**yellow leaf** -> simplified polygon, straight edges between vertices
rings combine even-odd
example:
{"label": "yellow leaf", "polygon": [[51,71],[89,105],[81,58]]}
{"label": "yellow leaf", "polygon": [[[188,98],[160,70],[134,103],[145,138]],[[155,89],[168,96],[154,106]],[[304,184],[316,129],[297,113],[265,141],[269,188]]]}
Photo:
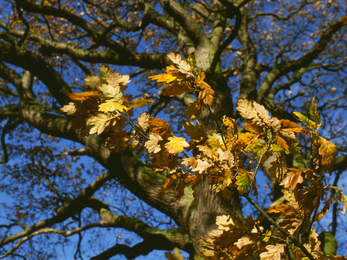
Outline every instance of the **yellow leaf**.
{"label": "yellow leaf", "polygon": [[236,180],[237,189],[241,194],[246,193],[248,192],[251,186],[251,182],[253,181],[253,178],[250,173],[246,172],[239,172],[239,175],[236,177],[237,181]]}
{"label": "yellow leaf", "polygon": [[175,247],[173,251],[174,251],[174,254],[173,254],[170,252],[166,252],[165,255],[166,259],[171,260],[184,260],[184,258],[181,254],[179,248]]}
{"label": "yellow leaf", "polygon": [[322,123],[320,119],[320,115],[318,111],[317,113],[317,104],[314,103],[314,98],[312,98],[311,103],[309,108],[309,112],[312,119],[317,123],[317,128],[316,130],[317,132],[320,127]]}
{"label": "yellow leaf", "polygon": [[124,106],[117,102],[109,100],[107,100],[106,103],[101,103],[103,104],[99,105],[99,111],[101,112],[105,112],[105,113],[117,111],[122,112],[124,112],[128,110],[128,108]]}
{"label": "yellow leaf", "polygon": [[169,142],[165,144],[165,147],[169,153],[173,153],[175,154],[183,152],[185,147],[186,148],[190,146],[189,145],[185,140],[187,139],[181,137],[177,137],[173,136],[175,137],[171,137],[167,138],[170,140]]}
{"label": "yellow leaf", "polygon": [[190,166],[193,168],[195,168],[196,167],[198,162],[197,161],[194,157],[189,157],[191,158],[185,158],[181,160],[181,163],[187,166],[187,167],[191,167]]}
{"label": "yellow leaf", "polygon": [[121,100],[122,94],[121,90],[119,86],[115,86],[115,87],[109,84],[103,84],[97,88],[102,92],[101,98],[105,100],[111,100],[119,102]]}
{"label": "yellow leaf", "polygon": [[335,161],[335,157],[336,157],[338,152],[335,145],[331,142],[324,138],[320,137],[319,142],[320,146],[319,149],[319,153],[322,157],[322,164],[326,166],[327,167],[327,171],[331,174]]}
{"label": "yellow leaf", "polygon": [[236,242],[233,244],[237,246],[240,251],[244,246],[251,245],[254,243],[248,236],[244,236],[242,237]]}
{"label": "yellow leaf", "polygon": [[343,211],[341,213],[345,215],[346,214],[347,206],[347,196],[343,194],[343,191],[342,190],[337,188],[337,187],[332,186],[333,190],[334,188],[338,194],[338,198],[341,203],[342,203],[343,207]]}
{"label": "yellow leaf", "polygon": [[177,77],[172,75],[173,74],[169,74],[165,73],[164,74],[156,75],[148,77],[153,80],[157,80],[159,82],[164,82],[169,83],[174,81]]}

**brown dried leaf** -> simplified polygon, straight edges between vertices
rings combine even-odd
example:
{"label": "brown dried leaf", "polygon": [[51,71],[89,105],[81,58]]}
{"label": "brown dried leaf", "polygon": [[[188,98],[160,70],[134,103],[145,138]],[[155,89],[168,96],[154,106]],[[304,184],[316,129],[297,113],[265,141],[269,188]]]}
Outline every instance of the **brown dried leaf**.
{"label": "brown dried leaf", "polygon": [[246,119],[254,119],[258,121],[260,120],[258,116],[258,114],[253,105],[252,101],[249,101],[243,98],[240,98],[237,103],[237,107],[236,108],[239,112],[242,117]]}
{"label": "brown dried leaf", "polygon": [[260,254],[260,259],[263,260],[281,260],[281,253],[282,255],[284,253],[284,249],[286,245],[284,244],[276,244],[276,246],[270,245],[266,246],[267,252],[264,252]]}
{"label": "brown dried leaf", "polygon": [[285,189],[289,188],[290,186],[293,191],[295,190],[298,183],[302,183],[303,181],[303,177],[300,175],[307,170],[303,169],[289,168],[285,168],[286,171],[284,175],[285,176],[280,185],[283,185]]}
{"label": "brown dried leaf", "polygon": [[164,139],[157,133],[150,133],[149,138],[149,140],[145,142],[145,146],[149,153],[158,153],[161,149],[159,142],[160,141]]}

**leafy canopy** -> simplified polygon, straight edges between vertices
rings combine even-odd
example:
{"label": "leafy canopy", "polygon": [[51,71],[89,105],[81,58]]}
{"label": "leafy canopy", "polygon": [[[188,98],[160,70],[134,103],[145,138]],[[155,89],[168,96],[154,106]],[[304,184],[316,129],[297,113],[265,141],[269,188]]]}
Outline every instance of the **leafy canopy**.
{"label": "leafy canopy", "polygon": [[[313,98],[309,108],[310,118],[298,112],[294,112],[303,125],[287,120],[281,120],[271,116],[265,107],[253,101],[240,98],[237,103],[237,110],[244,119],[243,127],[241,131],[233,118],[225,116],[215,120],[220,121],[218,129],[207,131],[207,127],[198,118],[205,109],[210,113],[214,100],[214,90],[204,81],[205,77],[204,72],[196,70],[194,57],[190,56],[186,62],[179,54],[172,53],[167,55],[174,65],[168,66],[163,74],[151,76],[150,79],[167,83],[162,95],[171,96],[186,94],[194,94],[196,98],[188,107],[185,114],[186,120],[183,124],[184,134],[175,134],[165,119],[150,117],[148,112],[139,113],[134,111],[153,103],[148,97],[134,98],[125,92],[129,77],[117,73],[104,65],[99,68],[99,76],[88,76],[85,81],[91,89],[82,93],[71,93],[70,98],[74,101],[60,109],[68,115],[74,115],[73,127],[80,130],[86,135],[99,134],[107,135],[107,146],[116,151],[135,150],[144,146],[150,158],[150,166],[158,172],[168,171],[170,173],[162,189],[163,194],[175,189],[179,200],[184,193],[184,188],[191,185],[196,193],[197,185],[204,175],[208,176],[210,183],[216,191],[221,192],[226,199],[230,194],[237,193],[244,197],[254,206],[280,231],[273,235],[273,230],[262,226],[253,217],[248,216],[242,224],[225,215],[217,217],[216,222],[218,229],[212,232],[201,244],[205,249],[201,256],[210,259],[218,259],[229,256],[233,259],[244,259],[248,255],[255,252],[261,259],[280,259],[286,250],[290,250],[299,259],[311,259],[323,257],[317,234],[311,225],[315,222],[319,222],[327,212],[332,200],[332,190],[337,191],[339,199],[343,206],[342,214],[346,214],[347,204],[346,196],[336,187],[324,184],[325,173],[331,174],[337,152],[335,145],[317,133],[322,123]],[[287,202],[274,205],[265,212],[250,198],[249,194],[258,195],[256,182],[259,166],[272,157],[270,171],[275,182],[281,186]],[[286,155],[290,154],[294,156],[301,152],[298,134],[310,139],[311,149],[311,157],[307,168],[290,168],[283,165]],[[306,227],[310,229],[305,240],[298,240],[301,230]],[[167,259],[184,259],[176,249],[174,256],[170,253],[166,254]],[[339,256],[328,256],[327,259],[339,259]],[[323,202],[324,208],[318,208]]]}

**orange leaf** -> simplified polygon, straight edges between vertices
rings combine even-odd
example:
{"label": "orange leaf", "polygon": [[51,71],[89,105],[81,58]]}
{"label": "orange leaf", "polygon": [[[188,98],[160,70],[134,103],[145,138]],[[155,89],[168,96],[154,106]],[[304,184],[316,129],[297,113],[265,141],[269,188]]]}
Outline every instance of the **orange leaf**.
{"label": "orange leaf", "polygon": [[69,96],[72,99],[76,101],[80,101],[82,102],[87,99],[96,98],[98,98],[100,95],[101,94],[97,91],[85,91],[87,92],[77,93],[70,93]]}
{"label": "orange leaf", "polygon": [[279,136],[277,136],[275,137],[278,145],[280,145],[281,148],[285,150],[288,150],[289,148],[289,147],[284,139]]}
{"label": "orange leaf", "polygon": [[303,181],[303,177],[301,176],[302,172],[306,171],[305,169],[287,168],[286,168],[285,177],[280,184],[281,185],[283,185],[286,190],[289,186],[294,191],[298,183],[302,183]]}
{"label": "orange leaf", "polygon": [[176,78],[176,76],[174,76],[171,74],[163,73],[165,74],[156,75],[148,77],[153,80],[157,80],[159,82],[164,82],[168,83],[173,82]]}
{"label": "orange leaf", "polygon": [[214,101],[214,95],[215,93],[209,85],[205,82],[197,78],[195,80],[195,84],[200,88],[199,99],[200,99],[204,102],[203,103],[209,106],[212,106]]}
{"label": "orange leaf", "polygon": [[150,117],[148,121],[150,129],[154,132],[152,133],[158,133],[162,136],[163,136],[171,132],[172,129],[169,124],[166,124],[166,120],[165,119],[159,120],[159,119],[154,117]]}

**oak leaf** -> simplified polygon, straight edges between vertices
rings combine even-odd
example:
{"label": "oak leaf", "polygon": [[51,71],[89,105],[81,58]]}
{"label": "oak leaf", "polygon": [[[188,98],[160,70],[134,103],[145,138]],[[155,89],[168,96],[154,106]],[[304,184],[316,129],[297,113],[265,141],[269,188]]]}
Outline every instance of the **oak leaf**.
{"label": "oak leaf", "polygon": [[64,105],[62,108],[59,109],[68,115],[72,115],[76,112],[76,108],[74,103],[73,102],[69,102],[69,104],[68,105]]}
{"label": "oak leaf", "polygon": [[157,153],[161,150],[161,146],[160,146],[159,142],[163,140],[163,138],[157,133],[150,133],[149,138],[149,140],[145,142],[145,146],[149,153]]}
{"label": "oak leaf", "polygon": [[289,147],[285,140],[279,136],[277,134],[275,137],[277,143],[282,149],[287,151],[289,148]]}
{"label": "oak leaf", "polygon": [[189,145],[186,141],[186,139],[182,137],[178,137],[174,136],[175,137],[169,137],[168,140],[170,140],[169,142],[165,144],[165,147],[169,153],[171,153],[175,154],[183,152],[185,147],[186,148],[190,146]]}
{"label": "oak leaf", "polygon": [[88,125],[92,126],[90,130],[89,129],[89,134],[93,134],[97,133],[99,135],[110,125],[111,121],[113,118],[105,114],[101,113],[100,113],[95,116],[90,117],[87,121],[87,125]]}
{"label": "oak leaf", "polygon": [[93,75],[91,76],[87,76],[85,80],[84,80],[86,85],[92,87],[92,88],[96,88],[98,86],[102,83],[102,80],[97,76]]}
{"label": "oak leaf", "polygon": [[241,194],[247,193],[250,189],[251,185],[251,181],[252,182],[254,178],[252,177],[250,173],[243,171],[238,173],[240,174],[236,177],[237,181],[236,180],[237,189],[240,193]]}
{"label": "oak leaf", "polygon": [[207,171],[207,169],[212,165],[209,162],[201,160],[202,159],[198,159],[197,162],[197,166],[191,170],[193,171],[191,172],[199,172],[201,174]]}
{"label": "oak leaf", "polygon": [[149,117],[150,117],[148,112],[146,112],[148,111],[144,112],[138,117],[138,121],[137,125],[140,127],[142,131],[146,131],[147,130],[149,126],[149,121],[148,123]]}
{"label": "oak leaf", "polygon": [[264,124],[270,127],[271,125],[271,120],[270,122],[271,116],[270,118],[269,113],[265,108],[265,107],[255,102],[253,102],[253,106],[256,111],[258,115],[258,116]]}
{"label": "oak leaf", "polygon": [[268,251],[262,253],[259,255],[261,260],[281,260],[281,254],[285,253],[284,252],[284,249],[286,245],[284,244],[276,244],[276,246],[270,245],[266,246],[266,250]]}
{"label": "oak leaf", "polygon": [[102,93],[101,98],[105,100],[111,100],[116,101],[122,103],[121,99],[122,95],[122,94],[121,90],[119,86],[113,86],[109,84],[101,84],[103,85],[99,86],[99,89]]}
{"label": "oak leaf", "polygon": [[190,66],[184,59],[183,61],[180,54],[171,53],[167,55],[168,58],[182,70],[184,71],[182,72],[189,72],[190,70]]}
{"label": "oak leaf", "polygon": [[190,166],[193,168],[195,168],[196,167],[198,163],[196,159],[193,157],[189,157],[191,158],[185,158],[181,160],[181,163],[187,166],[187,167],[191,167]]}
{"label": "oak leaf", "polygon": [[121,112],[125,112],[129,109],[127,107],[122,105],[116,101],[108,100],[100,105],[99,106],[99,111],[101,112],[105,112],[105,113],[117,111]]}
{"label": "oak leaf", "polygon": [[299,119],[304,125],[313,130],[316,129],[317,125],[316,123],[305,116],[302,113],[298,112],[293,112]]}
{"label": "oak leaf", "polygon": [[254,243],[248,236],[244,236],[242,237],[236,242],[233,244],[237,246],[240,251],[244,246],[251,245]]}
{"label": "oak leaf", "polygon": [[196,125],[195,126],[194,122],[188,121],[186,121],[183,126],[183,127],[185,130],[184,131],[193,141],[198,142],[206,138],[206,126],[198,121],[198,124]]}
{"label": "oak leaf", "polygon": [[255,119],[258,121],[260,120],[258,116],[258,114],[253,105],[252,101],[248,101],[247,99],[241,98],[240,98],[237,103],[236,110],[239,111],[240,114],[243,118],[248,119]]}
{"label": "oak leaf", "polygon": [[301,176],[303,172],[308,171],[305,169],[287,168],[285,168],[285,171],[284,178],[280,184],[281,185],[286,189],[290,187],[292,190],[293,191],[295,190],[298,183],[302,183],[303,181],[303,177]]}
{"label": "oak leaf", "polygon": [[205,82],[197,78],[195,80],[195,84],[197,85],[200,90],[199,95],[199,99],[201,99],[205,105],[212,106],[214,101],[214,95],[215,93],[213,89]]}

